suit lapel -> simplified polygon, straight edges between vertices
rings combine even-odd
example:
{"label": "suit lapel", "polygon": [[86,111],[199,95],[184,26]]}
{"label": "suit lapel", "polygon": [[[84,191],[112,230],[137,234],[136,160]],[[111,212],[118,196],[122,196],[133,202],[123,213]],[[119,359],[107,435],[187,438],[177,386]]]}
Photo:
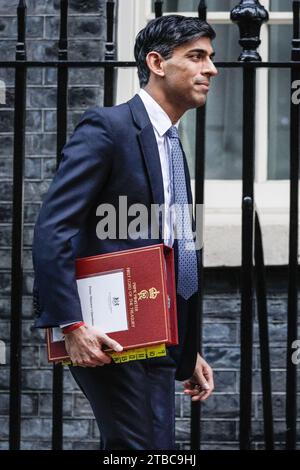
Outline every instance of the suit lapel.
{"label": "suit lapel", "polygon": [[159,204],[163,204],[164,200],[163,181],[162,176],[160,159],[157,144],[152,125],[150,122],[146,127],[144,127],[138,135],[138,140],[139,140],[148,174],[150,182],[152,193],[154,203]]}
{"label": "suit lapel", "polygon": [[[148,176],[154,204],[160,205],[164,203],[164,192],[160,158],[157,143],[152,125],[142,101],[138,95],[135,95],[128,103],[131,110],[134,122],[140,130],[137,137],[139,142],[144,160],[146,169]],[[161,234],[161,220],[159,224]]]}

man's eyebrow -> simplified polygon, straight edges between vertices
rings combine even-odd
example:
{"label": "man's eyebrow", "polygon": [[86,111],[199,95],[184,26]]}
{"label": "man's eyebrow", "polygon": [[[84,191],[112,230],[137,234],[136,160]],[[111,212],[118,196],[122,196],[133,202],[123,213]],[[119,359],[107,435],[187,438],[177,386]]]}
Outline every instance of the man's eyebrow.
{"label": "man's eyebrow", "polygon": [[194,49],[187,51],[187,54],[195,53],[199,53],[203,55],[209,55],[210,58],[211,56],[211,58],[215,56],[215,52],[214,51],[210,54],[208,54],[208,51],[204,49],[199,48],[195,48],[197,49]]}

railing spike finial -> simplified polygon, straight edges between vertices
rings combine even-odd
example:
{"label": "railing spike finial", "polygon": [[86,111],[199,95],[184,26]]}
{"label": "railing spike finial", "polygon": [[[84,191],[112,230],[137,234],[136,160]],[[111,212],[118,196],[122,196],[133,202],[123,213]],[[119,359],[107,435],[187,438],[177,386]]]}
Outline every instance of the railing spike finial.
{"label": "railing spike finial", "polygon": [[161,17],[163,14],[163,0],[156,0],[154,3],[155,18]]}
{"label": "railing spike finial", "polygon": [[60,28],[58,46],[58,55],[60,60],[67,60],[68,56],[68,0],[61,0],[60,3]]}
{"label": "railing spike finial", "polygon": [[198,10],[198,16],[200,20],[205,21],[206,21],[207,15],[207,7],[206,0],[201,0],[199,1]]}
{"label": "railing spike finial", "polygon": [[114,31],[114,21],[115,1],[113,0],[108,0],[106,3],[106,14],[107,30],[107,34],[105,46],[105,59],[106,61],[110,61],[115,59],[115,54]]}
{"label": "railing spike finial", "polygon": [[19,0],[18,6],[17,9],[17,33],[16,56],[16,60],[26,60],[26,46],[25,42],[26,30],[26,16],[27,8],[25,0]]}
{"label": "railing spike finial", "polygon": [[242,62],[251,61],[261,61],[261,57],[257,51],[257,49],[261,42],[260,37],[260,30],[263,23],[268,21],[269,17],[267,10],[260,4],[259,0],[241,0],[239,4],[231,10],[231,15],[230,15],[232,22],[237,23],[240,31],[240,38],[239,42],[243,49],[243,51],[238,60]]}

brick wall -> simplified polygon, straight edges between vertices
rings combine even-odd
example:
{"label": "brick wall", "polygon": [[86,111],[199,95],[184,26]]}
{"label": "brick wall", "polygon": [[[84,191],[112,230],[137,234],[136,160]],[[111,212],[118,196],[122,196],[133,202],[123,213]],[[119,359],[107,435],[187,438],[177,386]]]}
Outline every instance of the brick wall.
{"label": "brick wall", "polygon": [[[47,364],[42,331],[32,330],[32,302],[31,297],[33,278],[31,255],[31,244],[34,224],[44,195],[47,191],[55,170],[56,160],[56,81],[57,72],[55,68],[35,68],[28,71],[26,138],[25,185],[24,243],[23,347],[22,352],[23,375],[22,414],[22,448],[27,449],[33,448],[40,449],[50,448],[52,396],[52,371]],[[8,410],[9,366],[10,268],[12,174],[14,88],[14,71],[9,69],[0,69],[0,78],[6,85],[5,104],[0,105],[0,307],[0,339],[7,344],[7,366],[0,366],[0,448],[6,448],[8,431],[7,418]],[[104,0],[70,0],[69,5],[69,60],[104,60],[104,41],[106,32],[105,5]],[[60,0],[47,0],[42,2],[35,0],[27,0],[27,56],[29,60],[55,60],[57,56],[57,48]],[[72,131],[80,116],[86,108],[95,104],[101,105],[103,100],[103,72],[99,69],[77,69],[69,70],[68,121],[68,131]],[[82,397],[71,377],[67,375],[65,382],[65,397],[64,402],[66,447],[70,447],[75,435],[80,442],[95,435],[93,420],[87,418],[87,405],[81,406]],[[0,0],[0,57],[4,60],[14,60],[17,30],[16,11],[18,1],[14,0],[8,3]]]}
{"label": "brick wall", "polygon": [[[32,230],[42,199],[48,188],[55,169],[56,149],[56,69],[30,69],[28,76],[26,138],[24,249],[24,271],[22,377],[22,449],[51,449],[52,369],[47,363],[43,341],[43,331],[33,330],[31,295],[33,278],[31,256]],[[215,370],[216,392],[202,407],[202,435],[203,449],[234,449],[238,448],[239,378],[239,338],[240,290],[238,270],[208,269],[205,273],[204,320],[204,354]],[[0,79],[6,83],[6,104],[0,106],[0,325],[0,339],[7,343],[7,366],[0,365],[0,450],[8,446],[9,362],[10,272],[12,163],[14,84],[14,71],[0,69]],[[276,439],[278,449],[282,446],[284,435],[285,343],[286,339],[287,283],[286,272],[283,268],[269,272],[269,296],[268,301],[272,347],[272,372]],[[72,0],[70,6],[69,37],[70,59],[102,59],[105,33],[104,0]],[[97,449],[99,445],[99,433],[88,403],[66,369],[64,380],[64,449]],[[58,19],[59,2],[54,0],[40,2],[33,0],[27,2],[28,12],[27,33],[28,59],[55,59],[57,55]],[[70,70],[69,79],[69,132],[73,128],[82,112],[91,105],[102,104],[103,75],[100,70]],[[0,54],[2,59],[14,59],[16,35],[16,1],[7,2],[0,0]],[[189,449],[190,412],[190,399],[182,395],[182,384],[176,383],[176,436],[179,449]],[[256,344],[254,353],[253,434],[253,448],[262,448],[262,408],[259,369],[259,352]],[[255,325],[255,337],[257,340],[257,325]]]}
{"label": "brick wall", "polygon": [[[215,378],[216,386],[214,395],[203,406],[202,435],[203,449],[231,449],[238,448],[239,418],[239,401],[240,321],[240,268],[214,268],[205,270],[204,311],[204,355],[215,371]],[[271,373],[275,440],[277,449],[284,448],[285,434],[285,380],[287,327],[286,323],[287,313],[287,267],[267,267],[267,303],[269,323],[271,362]],[[255,314],[254,331],[253,370],[252,447],[256,449],[264,448],[260,355],[258,322]],[[298,395],[298,411],[300,397]],[[300,444],[300,434],[298,440]]]}

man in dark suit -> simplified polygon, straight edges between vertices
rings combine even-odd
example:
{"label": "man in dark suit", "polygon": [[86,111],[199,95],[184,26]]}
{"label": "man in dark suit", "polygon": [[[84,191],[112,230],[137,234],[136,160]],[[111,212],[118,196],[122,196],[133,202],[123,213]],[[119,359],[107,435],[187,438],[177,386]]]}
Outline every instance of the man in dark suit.
{"label": "man in dark suit", "polygon": [[[69,366],[74,378],[90,402],[100,429],[103,449],[173,449],[175,445],[174,379],[184,380],[184,391],[194,401],[205,400],[213,390],[213,371],[198,352],[196,300],[197,296],[199,252],[194,249],[189,253],[175,236],[175,226],[178,222],[178,215],[171,210],[174,203],[191,204],[192,200],[188,169],[177,132],[178,121],[186,110],[201,106],[205,103],[211,77],[218,73],[212,61],[213,53],[211,42],[215,35],[211,27],[198,19],[174,15],[169,15],[149,22],[136,38],[135,51],[141,91],[127,103],[109,108],[94,107],[86,111],[62,152],[62,160],[44,202],[35,228],[33,254],[35,272],[34,295],[37,315],[36,326],[40,328],[61,326],[65,333],[66,347],[71,359],[79,366]],[[168,356],[116,365],[102,347],[106,345],[120,352],[122,346],[98,329],[82,324],[82,316],[75,276],[75,258],[155,244],[163,242],[174,247],[176,271],[179,345],[168,348]],[[138,238],[129,233],[120,235],[118,220],[124,215],[119,196],[126,197],[128,208],[138,203],[147,208],[149,215],[153,204],[164,205],[163,220],[152,217],[146,231]],[[116,210],[116,236],[99,235],[99,209],[102,204],[111,204]],[[150,238],[154,223],[158,228],[158,238]]]}

